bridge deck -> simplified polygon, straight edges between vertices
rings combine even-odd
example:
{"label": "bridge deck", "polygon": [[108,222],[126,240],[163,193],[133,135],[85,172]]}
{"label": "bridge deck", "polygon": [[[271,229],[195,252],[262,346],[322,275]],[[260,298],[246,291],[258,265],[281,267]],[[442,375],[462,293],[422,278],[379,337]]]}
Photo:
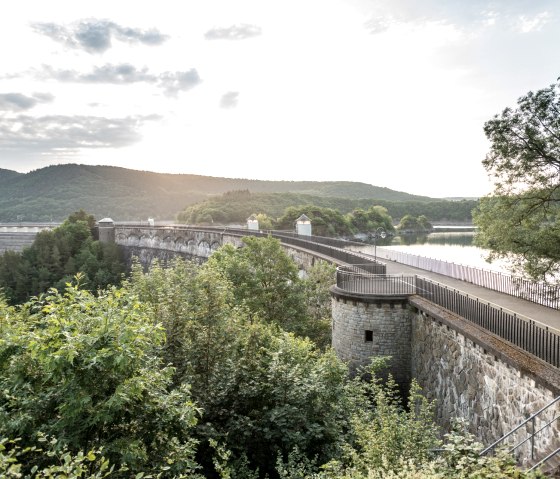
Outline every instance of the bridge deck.
{"label": "bridge deck", "polygon": [[386,261],[387,267],[387,274],[392,274],[415,275],[422,276],[486,301],[498,306],[539,322],[553,328],[560,330],[560,311],[550,308],[522,299],[506,294],[487,289],[467,282],[455,279],[439,274],[389,261]]}

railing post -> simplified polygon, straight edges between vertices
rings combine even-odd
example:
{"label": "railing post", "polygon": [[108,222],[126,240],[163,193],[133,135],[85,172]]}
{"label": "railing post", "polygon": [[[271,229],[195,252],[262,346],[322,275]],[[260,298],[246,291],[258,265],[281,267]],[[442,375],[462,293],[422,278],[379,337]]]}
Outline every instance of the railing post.
{"label": "railing post", "polygon": [[534,444],[535,440],[536,422],[536,417],[537,416],[533,415],[531,423],[532,423],[532,427],[531,444],[531,459],[534,460]]}

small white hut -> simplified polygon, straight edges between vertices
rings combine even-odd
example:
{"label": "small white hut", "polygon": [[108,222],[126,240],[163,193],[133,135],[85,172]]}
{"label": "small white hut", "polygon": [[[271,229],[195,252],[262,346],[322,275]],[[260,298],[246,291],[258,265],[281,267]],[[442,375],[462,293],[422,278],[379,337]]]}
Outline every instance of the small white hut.
{"label": "small white hut", "polygon": [[302,214],[296,221],[295,226],[296,224],[296,232],[298,235],[302,235],[311,236],[312,234],[312,229],[311,220],[304,214]]}
{"label": "small white hut", "polygon": [[255,214],[252,214],[247,220],[247,229],[250,230],[259,230],[259,222]]}

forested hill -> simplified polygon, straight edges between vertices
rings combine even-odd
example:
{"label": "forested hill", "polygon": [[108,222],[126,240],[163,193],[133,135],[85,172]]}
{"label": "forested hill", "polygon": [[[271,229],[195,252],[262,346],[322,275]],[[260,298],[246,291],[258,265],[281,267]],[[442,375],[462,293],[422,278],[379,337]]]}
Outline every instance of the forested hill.
{"label": "forested hill", "polygon": [[21,176],[24,174],[10,170],[0,168],[0,182],[3,182],[7,180],[13,179],[19,176]]}
{"label": "forested hill", "polygon": [[184,174],[164,174],[107,166],[95,166],[68,164],[50,166],[24,174],[0,168],[0,221],[41,221],[46,220],[61,221],[74,211],[82,208],[99,219],[108,216],[116,220],[138,220],[153,217],[157,219],[174,219],[176,214],[187,206],[229,191],[248,190],[252,193],[295,193],[323,197],[335,197],[353,199],[370,199],[392,201],[429,202],[431,198],[418,196],[357,182],[271,181],[223,178]]}

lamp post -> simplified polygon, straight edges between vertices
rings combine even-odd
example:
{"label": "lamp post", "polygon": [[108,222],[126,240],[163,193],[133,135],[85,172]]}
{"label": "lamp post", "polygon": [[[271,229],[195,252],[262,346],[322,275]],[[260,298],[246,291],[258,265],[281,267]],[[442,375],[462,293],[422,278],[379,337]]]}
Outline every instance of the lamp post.
{"label": "lamp post", "polygon": [[376,247],[377,243],[377,239],[379,238],[383,239],[387,237],[387,233],[384,227],[378,227],[375,231],[375,232],[370,235],[371,237],[374,241],[374,262],[377,262]]}

